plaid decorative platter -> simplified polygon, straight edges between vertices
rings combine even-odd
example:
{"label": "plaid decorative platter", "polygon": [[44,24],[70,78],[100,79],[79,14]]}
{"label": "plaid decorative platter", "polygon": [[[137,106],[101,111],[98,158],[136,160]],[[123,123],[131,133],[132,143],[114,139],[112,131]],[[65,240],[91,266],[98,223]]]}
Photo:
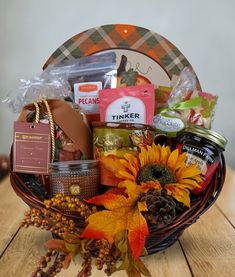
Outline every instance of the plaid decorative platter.
{"label": "plaid decorative platter", "polygon": [[[44,65],[43,70],[51,63],[57,64],[61,62],[106,51],[115,51],[117,56],[117,67],[120,67],[121,61],[124,55],[127,59],[126,67],[125,70],[132,68],[149,81],[157,85],[170,86],[185,66],[192,67],[183,54],[170,42],[165,38],[158,34],[147,29],[140,27],[131,25],[119,24],[113,24],[111,25],[105,25],[87,30],[74,36],[61,45],[49,58]],[[200,90],[200,84],[198,80],[198,87]]]}

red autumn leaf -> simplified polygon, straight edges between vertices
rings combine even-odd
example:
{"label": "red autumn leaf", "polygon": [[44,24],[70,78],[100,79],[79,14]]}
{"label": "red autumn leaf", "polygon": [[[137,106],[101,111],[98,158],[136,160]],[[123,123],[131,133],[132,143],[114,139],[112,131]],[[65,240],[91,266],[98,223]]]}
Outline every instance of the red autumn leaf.
{"label": "red autumn leaf", "polygon": [[70,264],[72,259],[70,255],[69,254],[67,255],[66,256],[63,263],[63,268],[66,269],[68,268]]}
{"label": "red autumn leaf", "polygon": [[143,248],[145,244],[145,239],[149,232],[144,216],[141,213],[141,211],[146,211],[147,209],[146,205],[143,201],[138,203],[138,208],[131,214],[130,212],[129,216],[130,216],[128,220],[128,238],[129,242],[134,258],[136,259],[141,255]]}
{"label": "red autumn leaf", "polygon": [[53,239],[49,240],[43,245],[50,250],[55,250],[59,252],[61,252],[68,253],[67,249],[65,245],[65,242],[63,240],[57,239]]}

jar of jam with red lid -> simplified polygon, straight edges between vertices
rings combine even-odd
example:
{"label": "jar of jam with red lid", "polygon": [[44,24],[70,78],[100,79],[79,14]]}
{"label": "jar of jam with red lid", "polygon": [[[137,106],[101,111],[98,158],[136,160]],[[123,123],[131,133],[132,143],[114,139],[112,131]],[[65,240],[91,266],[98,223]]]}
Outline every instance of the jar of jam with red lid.
{"label": "jar of jam with red lid", "polygon": [[180,153],[187,152],[186,164],[190,165],[196,163],[201,170],[201,177],[203,181],[200,183],[201,187],[194,190],[193,193],[198,194],[205,190],[207,186],[211,180],[216,169],[220,162],[221,158],[221,153],[225,150],[225,146],[227,142],[226,138],[214,131],[204,128],[195,125],[187,128],[182,132],[177,135],[177,147],[180,151]]}

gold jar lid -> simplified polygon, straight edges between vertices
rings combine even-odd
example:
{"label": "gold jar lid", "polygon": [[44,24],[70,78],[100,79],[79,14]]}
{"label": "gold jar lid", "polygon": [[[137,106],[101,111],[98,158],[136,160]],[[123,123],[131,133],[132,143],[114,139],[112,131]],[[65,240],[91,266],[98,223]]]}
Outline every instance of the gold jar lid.
{"label": "gold jar lid", "polygon": [[216,132],[202,127],[195,125],[191,125],[193,126],[188,127],[184,130],[185,132],[192,133],[211,141],[215,143],[221,147],[224,150],[227,143],[227,139],[223,136]]}

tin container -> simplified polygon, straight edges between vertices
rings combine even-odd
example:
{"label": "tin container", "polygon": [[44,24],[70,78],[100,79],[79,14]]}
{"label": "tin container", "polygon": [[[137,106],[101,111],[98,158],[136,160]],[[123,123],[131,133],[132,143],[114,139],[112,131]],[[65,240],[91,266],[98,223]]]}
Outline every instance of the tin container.
{"label": "tin container", "polygon": [[121,158],[123,157],[125,153],[130,153],[134,154],[137,153],[138,147],[141,146],[151,145],[154,141],[155,133],[155,129],[149,125],[139,124],[122,123],[100,122],[93,122],[93,156],[95,160],[102,156],[106,156],[111,154]]}
{"label": "tin container", "polygon": [[65,195],[69,195],[76,196],[82,199],[88,199],[97,195],[100,193],[100,178],[98,161],[94,160],[81,160],[79,161],[71,161],[51,163],[49,167],[50,173],[50,177],[51,195],[54,196],[59,193]]}
{"label": "tin container", "polygon": [[216,169],[218,165],[221,161],[221,154],[224,150],[227,142],[226,138],[214,131],[204,128],[197,126],[193,126],[185,129],[184,132],[179,133],[177,137],[177,148],[182,152],[186,152],[187,158],[186,162],[188,165],[191,164],[196,163],[200,169],[202,173],[201,174],[202,182],[200,183],[201,187],[194,190],[194,193],[198,194],[205,190],[207,186],[211,180]]}

